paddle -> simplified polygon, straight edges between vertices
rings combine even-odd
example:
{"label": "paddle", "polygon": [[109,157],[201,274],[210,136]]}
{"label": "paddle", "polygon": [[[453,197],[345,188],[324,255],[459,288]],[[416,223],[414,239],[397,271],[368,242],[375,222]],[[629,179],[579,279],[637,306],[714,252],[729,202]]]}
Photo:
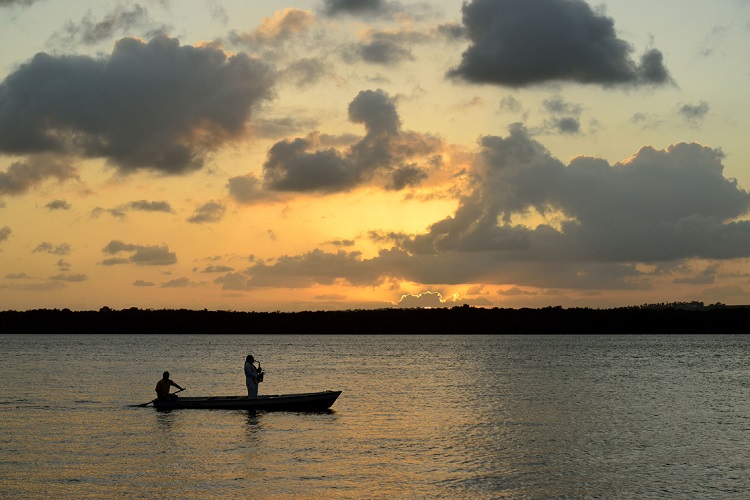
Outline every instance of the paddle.
{"label": "paddle", "polygon": [[[146,403],[133,405],[129,405],[129,407],[145,407],[153,403],[153,400]],[[181,389],[169,395],[176,394],[185,390],[184,388]]]}

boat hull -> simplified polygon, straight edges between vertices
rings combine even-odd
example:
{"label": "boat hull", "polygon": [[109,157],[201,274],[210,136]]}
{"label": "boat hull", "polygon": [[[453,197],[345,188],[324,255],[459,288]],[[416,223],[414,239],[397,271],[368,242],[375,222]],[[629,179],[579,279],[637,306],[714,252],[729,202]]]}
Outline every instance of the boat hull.
{"label": "boat hull", "polygon": [[172,400],[153,400],[154,408],[165,410],[178,409],[216,409],[239,410],[286,411],[323,411],[329,409],[340,395],[342,391],[325,391],[323,392],[280,395],[261,395],[253,399],[249,399],[245,396],[186,397],[182,397]]}

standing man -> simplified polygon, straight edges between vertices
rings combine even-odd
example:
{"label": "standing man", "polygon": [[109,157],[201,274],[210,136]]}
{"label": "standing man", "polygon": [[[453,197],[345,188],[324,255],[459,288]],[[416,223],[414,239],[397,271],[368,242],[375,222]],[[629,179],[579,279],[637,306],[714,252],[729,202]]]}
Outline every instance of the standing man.
{"label": "standing man", "polygon": [[185,390],[170,379],[170,375],[168,371],[163,372],[163,378],[157,382],[155,390],[157,394],[157,399],[175,399],[178,397],[174,394],[169,394],[170,388],[172,386],[176,387],[180,390]]}
{"label": "standing man", "polygon": [[258,392],[258,373],[256,368],[253,363],[254,363],[254,358],[252,355],[248,355],[244,366],[244,370],[246,378],[246,384],[248,392],[248,399],[252,399],[257,398]]}

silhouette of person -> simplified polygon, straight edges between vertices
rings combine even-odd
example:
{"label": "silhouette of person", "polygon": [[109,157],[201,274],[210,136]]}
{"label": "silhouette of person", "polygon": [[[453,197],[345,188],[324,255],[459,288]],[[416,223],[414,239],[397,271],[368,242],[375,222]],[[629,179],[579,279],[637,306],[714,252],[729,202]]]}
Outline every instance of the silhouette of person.
{"label": "silhouette of person", "polygon": [[244,365],[244,371],[246,379],[246,383],[248,394],[248,399],[252,399],[258,397],[258,385],[259,381],[258,376],[258,372],[254,364],[254,358],[251,354],[246,357],[246,361]]}
{"label": "silhouette of person", "polygon": [[177,399],[178,395],[169,393],[171,385],[172,386],[176,387],[180,390],[184,390],[183,388],[171,380],[169,372],[165,371],[163,374],[163,378],[157,382],[155,390],[157,394],[157,399]]}

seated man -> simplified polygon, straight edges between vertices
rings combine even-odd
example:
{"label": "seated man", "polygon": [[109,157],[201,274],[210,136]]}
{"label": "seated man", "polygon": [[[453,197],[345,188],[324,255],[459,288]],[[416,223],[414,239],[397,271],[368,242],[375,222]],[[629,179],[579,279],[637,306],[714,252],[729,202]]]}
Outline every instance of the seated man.
{"label": "seated man", "polygon": [[170,375],[168,371],[163,372],[163,378],[157,382],[155,390],[157,394],[157,399],[176,399],[178,396],[175,394],[169,394],[170,386],[176,387],[180,390],[185,390],[169,378]]}

